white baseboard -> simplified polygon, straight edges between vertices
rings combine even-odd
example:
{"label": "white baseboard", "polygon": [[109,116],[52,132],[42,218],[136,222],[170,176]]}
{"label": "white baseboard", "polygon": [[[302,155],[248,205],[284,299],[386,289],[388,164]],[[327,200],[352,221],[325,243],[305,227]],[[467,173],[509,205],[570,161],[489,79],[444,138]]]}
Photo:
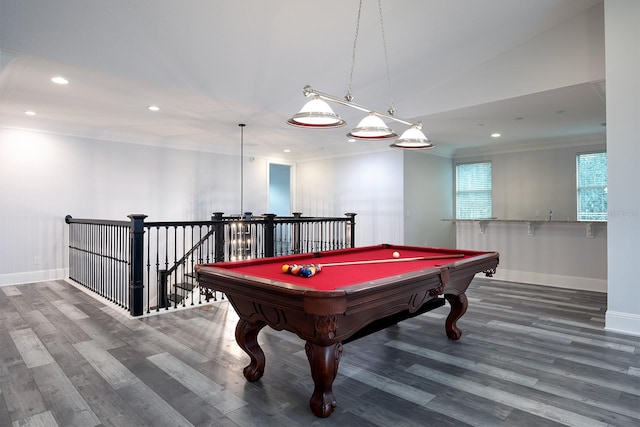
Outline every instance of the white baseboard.
{"label": "white baseboard", "polygon": [[605,330],[609,331],[622,333],[636,336],[640,336],[640,315],[632,313],[619,312],[607,310],[605,317]]}
{"label": "white baseboard", "polygon": [[582,277],[549,274],[501,269],[499,265],[493,279],[498,280],[517,282],[564,288],[569,289],[575,289],[607,293],[607,280]]}
{"label": "white baseboard", "polygon": [[66,269],[54,269],[50,270],[45,270],[24,272],[5,274],[0,274],[0,286],[39,282],[64,279],[68,276]]}

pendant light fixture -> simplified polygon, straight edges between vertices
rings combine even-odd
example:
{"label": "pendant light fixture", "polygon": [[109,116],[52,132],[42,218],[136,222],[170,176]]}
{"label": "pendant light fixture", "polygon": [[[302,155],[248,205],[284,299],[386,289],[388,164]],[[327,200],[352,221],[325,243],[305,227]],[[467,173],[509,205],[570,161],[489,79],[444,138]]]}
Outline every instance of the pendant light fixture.
{"label": "pendant light fixture", "polygon": [[390,147],[394,148],[409,149],[420,149],[433,148],[434,146],[421,130],[421,124],[416,124],[418,125],[413,125],[402,134]]}
{"label": "pendant light fixture", "polygon": [[[426,149],[435,147],[422,131],[422,123],[414,123],[395,117],[395,108],[392,100],[388,113],[382,113],[357,104],[353,102],[354,97],[351,93],[351,86],[356,56],[356,51],[362,6],[362,0],[360,0],[356,24],[355,36],[353,46],[351,70],[347,92],[343,99],[314,90],[308,85],[303,88],[303,94],[307,97],[312,97],[299,112],[290,118],[287,123],[296,127],[319,128],[332,128],[344,126],[346,122],[335,113],[326,101],[333,102],[368,113],[351,132],[347,134],[348,137],[363,140],[376,140],[396,138],[398,136],[382,119],[388,119],[411,126],[390,146],[394,148],[411,149]],[[382,0],[378,0],[381,29],[389,90],[391,85],[381,3]]]}
{"label": "pendant light fixture", "polygon": [[308,101],[297,114],[287,121],[288,124],[299,127],[333,128],[343,126],[347,123],[333,112],[328,103],[316,96],[314,96],[312,100]]}
{"label": "pendant light fixture", "polygon": [[397,137],[397,134],[393,133],[392,129],[387,126],[382,119],[370,111],[369,114],[359,122],[358,126],[346,135],[351,138],[362,139],[383,139]]}

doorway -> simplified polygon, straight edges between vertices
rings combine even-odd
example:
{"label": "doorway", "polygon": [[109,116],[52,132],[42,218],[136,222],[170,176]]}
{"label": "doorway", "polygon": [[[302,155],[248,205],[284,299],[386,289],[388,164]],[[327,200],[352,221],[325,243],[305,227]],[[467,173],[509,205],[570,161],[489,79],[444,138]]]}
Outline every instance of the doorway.
{"label": "doorway", "polygon": [[268,212],[275,214],[280,217],[283,216],[291,216],[291,166],[282,164],[270,163],[269,168]]}

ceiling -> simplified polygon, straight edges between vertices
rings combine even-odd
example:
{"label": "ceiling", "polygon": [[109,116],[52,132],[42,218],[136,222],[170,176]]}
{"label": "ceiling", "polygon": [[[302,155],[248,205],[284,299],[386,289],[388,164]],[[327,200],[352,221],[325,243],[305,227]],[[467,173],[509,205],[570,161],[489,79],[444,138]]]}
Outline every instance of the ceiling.
{"label": "ceiling", "polygon": [[[312,130],[289,127],[285,121],[306,103],[301,90],[306,85],[341,98],[347,91],[352,60],[358,0],[245,0],[241,1],[203,0],[152,0],[93,2],[82,0],[1,0],[0,11],[0,126],[96,139],[237,154],[240,146],[239,123],[244,123],[244,154],[288,161],[387,150],[389,142],[347,142],[346,133],[360,121],[363,113],[335,104],[333,110],[349,122],[344,128]],[[460,152],[589,140],[605,140],[604,41],[595,40],[596,72],[556,72],[565,61],[580,68],[570,37],[554,37],[591,21],[579,17],[601,13],[601,0],[386,0],[382,5],[389,73],[385,62],[378,2],[363,0],[352,86],[355,102],[385,113],[393,100],[399,118],[424,124],[424,131],[437,147],[426,152],[447,157]],[[71,82],[63,87],[49,82],[53,75],[63,75]],[[554,49],[538,49],[545,43],[567,49],[567,56]],[[407,127],[392,121],[387,123],[399,134]],[[149,112],[148,105],[158,105],[161,111]],[[37,112],[37,116],[25,116],[27,109]],[[523,57],[531,58],[528,66],[522,66]],[[489,137],[499,131],[501,138]]]}

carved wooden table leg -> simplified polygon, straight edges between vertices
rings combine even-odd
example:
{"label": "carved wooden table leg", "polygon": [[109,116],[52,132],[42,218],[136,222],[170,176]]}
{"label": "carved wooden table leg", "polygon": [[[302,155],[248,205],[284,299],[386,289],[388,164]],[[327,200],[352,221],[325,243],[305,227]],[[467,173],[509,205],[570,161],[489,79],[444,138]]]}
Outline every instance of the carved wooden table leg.
{"label": "carved wooden table leg", "polygon": [[307,342],[305,346],[305,350],[310,364],[312,376],[315,385],[313,393],[310,400],[310,406],[313,413],[319,417],[328,417],[334,410],[336,403],[332,389],[332,385],[337,373],[340,359],[343,352],[343,346],[340,342],[327,346],[321,346]]}
{"label": "carved wooden table leg", "polygon": [[460,295],[444,294],[451,307],[451,310],[445,322],[445,328],[448,338],[454,340],[460,339],[462,332],[456,325],[457,320],[461,318],[468,308],[468,301],[465,293],[458,294]]}
{"label": "carved wooden table leg", "polygon": [[251,323],[241,318],[238,322],[235,333],[237,343],[249,356],[251,360],[250,364],[245,367],[243,371],[245,378],[249,381],[257,381],[263,376],[265,364],[265,355],[258,343],[257,337],[260,330],[266,326],[266,323]]}

